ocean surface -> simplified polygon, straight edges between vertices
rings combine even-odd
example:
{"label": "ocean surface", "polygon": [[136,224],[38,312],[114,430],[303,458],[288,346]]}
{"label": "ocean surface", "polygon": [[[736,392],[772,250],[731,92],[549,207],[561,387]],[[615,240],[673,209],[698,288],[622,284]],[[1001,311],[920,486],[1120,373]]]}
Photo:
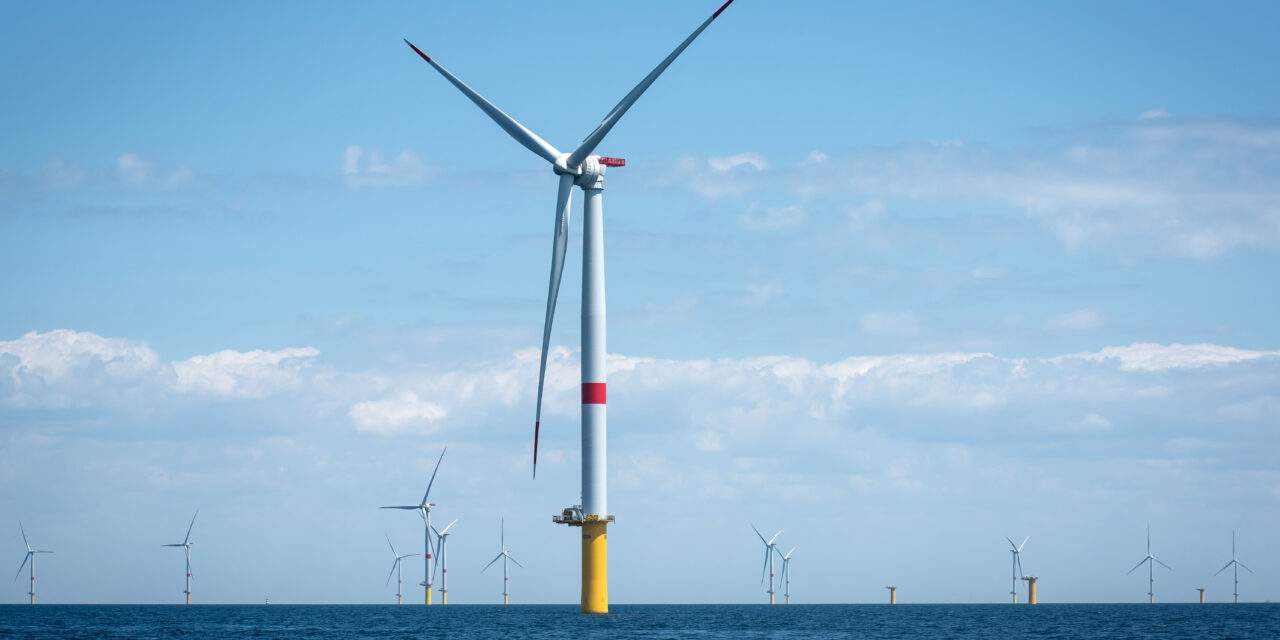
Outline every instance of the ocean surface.
{"label": "ocean surface", "polygon": [[575,606],[424,606],[164,605],[84,605],[0,606],[0,638],[43,639],[88,638],[289,638],[348,639],[361,638],[485,638],[574,639],[686,638],[707,639],[767,638],[936,638],[959,639],[979,638],[1218,639],[1280,639],[1280,604],[1189,604],[1133,605],[1043,604],[1035,607],[1006,605],[907,605],[797,605],[768,607],[763,605],[615,605],[609,616],[582,616]]}

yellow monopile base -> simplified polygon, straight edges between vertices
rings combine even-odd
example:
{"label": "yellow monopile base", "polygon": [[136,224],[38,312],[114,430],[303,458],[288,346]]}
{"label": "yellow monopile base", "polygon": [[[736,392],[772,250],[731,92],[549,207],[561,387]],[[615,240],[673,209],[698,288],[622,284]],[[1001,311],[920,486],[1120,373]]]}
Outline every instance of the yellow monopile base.
{"label": "yellow monopile base", "polygon": [[428,584],[425,587],[425,604],[429,606],[432,604],[432,586]]}
{"label": "yellow monopile base", "polygon": [[771,605],[775,605],[775,594],[771,593],[769,593],[769,604]]}
{"label": "yellow monopile base", "polygon": [[608,614],[607,544],[606,521],[591,521],[582,523],[582,581],[581,612],[592,614]]}
{"label": "yellow monopile base", "polygon": [[509,604],[509,596],[505,593],[503,597],[503,602],[504,606]]}
{"label": "yellow monopile base", "polygon": [[447,604],[448,597],[447,596],[447,591],[442,591],[441,604],[442,606]]}
{"label": "yellow monopile base", "polygon": [[29,599],[30,606],[36,604],[36,599],[34,594],[30,594]]}
{"label": "yellow monopile base", "polygon": [[1028,604],[1033,605],[1038,605],[1037,580],[1033,578],[1028,581]]}
{"label": "yellow monopile base", "polygon": [[186,604],[189,605],[191,604],[191,594],[187,593],[185,597]]}

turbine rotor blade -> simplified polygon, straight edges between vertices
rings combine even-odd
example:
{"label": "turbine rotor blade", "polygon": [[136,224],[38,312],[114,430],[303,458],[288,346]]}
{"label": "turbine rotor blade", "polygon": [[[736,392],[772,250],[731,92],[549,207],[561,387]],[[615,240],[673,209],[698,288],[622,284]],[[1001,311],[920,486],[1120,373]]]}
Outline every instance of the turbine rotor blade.
{"label": "turbine rotor blade", "polygon": [[1227,563],[1217,572],[1213,574],[1215,577],[1220,574],[1228,568],[1230,568],[1236,562],[1234,560]]}
{"label": "turbine rotor blade", "polygon": [[188,530],[184,539],[184,544],[189,542],[191,533],[193,529],[196,518],[198,516],[199,510],[197,509],[189,525]]}
{"label": "turbine rotor blade", "polygon": [[567,245],[574,175],[560,174],[555,216],[555,226],[553,236],[553,247],[540,362],[537,394],[533,451],[533,476],[536,480],[538,444],[539,439],[542,404],[549,345],[559,290],[562,278]]}
{"label": "turbine rotor blade", "polygon": [[391,576],[395,573],[396,569],[400,562],[400,558],[397,558],[393,563],[390,571],[384,583],[384,587],[388,584]]}
{"label": "turbine rotor blade", "polygon": [[585,138],[581,144],[569,157],[566,163],[569,168],[576,168],[590,155],[618,121],[650,86],[667,68],[734,0],[726,0],[721,6],[663,60],[608,113],[596,128]]}
{"label": "turbine rotor blade", "polygon": [[25,533],[25,529],[20,520],[20,529],[24,543],[24,547],[25,546],[29,552],[31,549],[28,539]]}
{"label": "turbine rotor blade", "polygon": [[443,458],[447,449],[447,445],[442,451],[433,470],[433,472],[429,481],[426,491],[422,500],[422,505],[428,504],[428,499],[429,493]]}
{"label": "turbine rotor blade", "polygon": [[1149,558],[1145,558],[1128,571],[1126,575],[1132,574],[1133,572],[1147,562],[1151,558],[1147,557]]}
{"label": "turbine rotor blade", "polygon": [[1253,574],[1255,573],[1245,565],[1242,563],[1237,562],[1237,565],[1242,568],[1243,568],[1250,573]]}
{"label": "turbine rotor blade", "polygon": [[393,506],[382,506],[378,508],[383,509],[389,509],[410,510],[414,510],[416,511],[422,509],[421,505],[397,505]]}
{"label": "turbine rotor blade", "polygon": [[13,582],[16,582],[17,578],[20,576],[21,572],[31,558],[32,556],[32,552],[28,552],[24,557],[23,561],[20,565],[13,579]]}
{"label": "turbine rotor blade", "polygon": [[1020,545],[1017,546],[1017,550],[1020,552],[1028,541],[1029,541],[1029,536],[1026,536]]}
{"label": "turbine rotor blade", "polygon": [[391,541],[390,542],[389,534],[383,534],[386,538],[387,543],[392,553],[397,556],[400,555],[396,551]]}
{"label": "turbine rotor blade", "polygon": [[769,543],[755,526],[754,524],[751,524],[752,529],[764,544],[768,545]]}
{"label": "turbine rotor blade", "polygon": [[437,533],[437,535],[447,535],[449,531],[458,521],[458,519],[455,519],[449,523],[445,528]]}
{"label": "turbine rotor blade", "polygon": [[482,569],[482,573],[483,573],[498,560],[502,558],[506,554],[499,553],[487,564]]}
{"label": "turbine rotor blade", "polygon": [[491,103],[429,57],[412,43],[405,39],[405,43],[416,53],[463,93],[488,116],[514,139],[523,146],[554,165],[561,154],[556,148],[497,107]]}
{"label": "turbine rotor blade", "polygon": [[508,559],[509,559],[519,567],[524,568],[522,564],[512,556],[509,554],[505,554]]}
{"label": "turbine rotor blade", "polygon": [[782,530],[780,530],[776,533],[768,540],[766,544],[771,545],[773,545],[774,541],[779,537],[782,532]]}
{"label": "turbine rotor blade", "polygon": [[1158,559],[1154,557],[1151,559],[1165,568],[1173,572],[1172,568]]}

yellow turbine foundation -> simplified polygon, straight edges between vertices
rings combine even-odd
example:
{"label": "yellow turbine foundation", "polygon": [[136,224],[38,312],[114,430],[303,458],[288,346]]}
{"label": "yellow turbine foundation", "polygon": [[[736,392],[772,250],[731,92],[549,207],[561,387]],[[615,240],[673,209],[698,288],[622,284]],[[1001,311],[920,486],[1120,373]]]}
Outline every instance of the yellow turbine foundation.
{"label": "yellow turbine foundation", "polygon": [[595,520],[582,523],[582,584],[581,609],[582,613],[601,614],[608,613],[607,544],[607,521]]}
{"label": "yellow turbine foundation", "polygon": [[1038,578],[1034,576],[1027,576],[1023,578],[1028,584],[1028,593],[1027,598],[1028,604],[1033,605],[1038,604],[1038,595],[1037,584]]}
{"label": "yellow turbine foundation", "polygon": [[191,595],[192,594],[188,593],[185,596],[185,601],[187,605],[191,605]]}
{"label": "yellow turbine foundation", "polygon": [[447,591],[442,591],[441,604],[442,606],[447,604],[448,599],[447,595]]}
{"label": "yellow turbine foundation", "polygon": [[503,596],[503,602],[504,606],[509,604],[509,595],[505,594]]}
{"label": "yellow turbine foundation", "polygon": [[896,587],[888,587],[889,593],[889,605],[896,605]]}
{"label": "yellow turbine foundation", "polygon": [[1199,592],[1199,604],[1205,604],[1205,589],[1201,588],[1196,590]]}
{"label": "yellow turbine foundation", "polygon": [[430,606],[432,603],[432,588],[429,584],[424,586],[425,592],[425,605]]}
{"label": "yellow turbine foundation", "polygon": [[36,598],[34,594],[29,594],[29,604],[32,605],[36,604]]}

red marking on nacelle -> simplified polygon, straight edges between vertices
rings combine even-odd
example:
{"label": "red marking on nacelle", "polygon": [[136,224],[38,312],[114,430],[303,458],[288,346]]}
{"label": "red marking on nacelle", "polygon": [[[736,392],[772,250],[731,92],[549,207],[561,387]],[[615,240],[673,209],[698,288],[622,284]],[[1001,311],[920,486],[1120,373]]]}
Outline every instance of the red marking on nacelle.
{"label": "red marking on nacelle", "polygon": [[582,383],[582,404],[606,404],[606,383]]}
{"label": "red marking on nacelle", "polygon": [[622,158],[607,157],[601,156],[599,159],[600,164],[611,167],[620,167],[625,166],[626,161]]}

